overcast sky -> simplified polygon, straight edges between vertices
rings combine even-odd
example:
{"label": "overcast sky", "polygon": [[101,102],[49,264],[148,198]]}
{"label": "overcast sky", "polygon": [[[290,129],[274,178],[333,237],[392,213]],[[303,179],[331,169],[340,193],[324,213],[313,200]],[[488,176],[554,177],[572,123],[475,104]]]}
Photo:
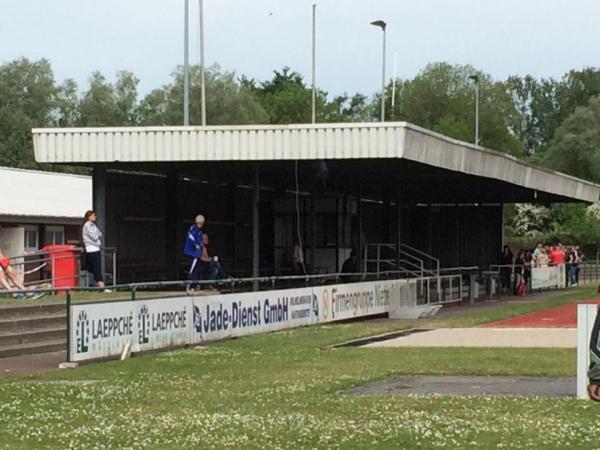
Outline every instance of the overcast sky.
{"label": "overcast sky", "polygon": [[[600,65],[600,0],[319,0],[318,5],[318,86],[331,93],[358,92],[372,94],[380,85],[381,31],[369,25],[371,20],[382,19],[388,23],[388,77],[392,76],[394,53],[398,53],[397,75],[403,78],[415,76],[428,62],[443,61],[473,65],[500,80],[511,74],[532,74],[538,77],[559,77],[570,69]],[[32,59],[49,58],[57,80],[72,78],[84,85],[91,71],[100,70],[112,80],[117,70],[125,69],[134,72],[140,79],[140,91],[144,93],[169,81],[172,69],[183,61],[183,0],[0,0],[0,62],[6,62],[22,56]],[[311,0],[205,0],[205,18],[206,64],[219,63],[222,67],[261,80],[270,78],[273,70],[289,66],[310,78],[311,24]],[[198,62],[198,0],[191,0],[191,62]]]}

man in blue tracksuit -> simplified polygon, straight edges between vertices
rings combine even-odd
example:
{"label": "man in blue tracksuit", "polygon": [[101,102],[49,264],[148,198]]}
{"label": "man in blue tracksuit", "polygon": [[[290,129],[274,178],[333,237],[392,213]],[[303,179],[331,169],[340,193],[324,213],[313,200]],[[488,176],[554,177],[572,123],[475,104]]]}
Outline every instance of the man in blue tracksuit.
{"label": "man in blue tracksuit", "polygon": [[190,227],[188,231],[184,248],[184,254],[192,259],[190,268],[188,274],[188,281],[190,281],[186,287],[189,293],[195,285],[193,282],[198,280],[199,274],[201,267],[200,261],[202,256],[203,238],[202,228],[205,222],[205,219],[203,215],[197,215],[195,218],[195,223]]}

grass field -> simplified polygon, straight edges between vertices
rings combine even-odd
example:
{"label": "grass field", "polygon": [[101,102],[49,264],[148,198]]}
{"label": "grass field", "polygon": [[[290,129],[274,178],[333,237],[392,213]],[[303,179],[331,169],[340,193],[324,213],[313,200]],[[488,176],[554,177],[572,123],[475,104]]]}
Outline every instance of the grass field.
{"label": "grass field", "polygon": [[[352,397],[340,393],[343,389],[398,374],[462,374],[575,376],[575,350],[566,349],[373,349],[347,348],[321,350],[328,345],[358,337],[395,330],[404,326],[399,322],[376,321],[306,328],[217,343],[208,346],[134,358],[126,361],[88,365],[72,371],[55,371],[33,376],[0,379],[0,448],[155,448],[159,449],[212,448],[260,449],[265,448],[478,448],[585,449],[600,448],[600,406],[575,399],[416,396],[406,397]],[[477,324],[510,316],[527,305],[508,306],[500,305],[460,317],[454,314],[438,322],[456,326]],[[591,289],[579,289],[549,300],[529,303],[526,308],[533,310],[595,296]]]}

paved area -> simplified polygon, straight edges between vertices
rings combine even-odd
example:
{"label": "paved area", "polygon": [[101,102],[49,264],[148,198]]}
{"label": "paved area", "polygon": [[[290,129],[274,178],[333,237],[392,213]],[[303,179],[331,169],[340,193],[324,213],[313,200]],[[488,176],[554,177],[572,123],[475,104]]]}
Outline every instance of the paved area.
{"label": "paved area", "polygon": [[22,374],[46,371],[48,370],[57,369],[59,364],[66,361],[66,351],[59,351],[50,353],[27,355],[5,358],[0,358],[0,376],[12,374]]}
{"label": "paved area", "polygon": [[495,329],[489,328],[441,328],[407,335],[388,340],[368,344],[364,347],[509,347],[532,348],[576,348],[576,329],[566,328],[553,328],[549,329],[539,328],[499,328]]}
{"label": "paved area", "polygon": [[[576,328],[577,324],[577,303],[571,304],[522,315],[482,325],[480,326],[484,328],[572,328]],[[600,304],[600,299],[592,299],[578,302],[578,303],[589,304]]]}
{"label": "paved area", "polygon": [[377,382],[371,383],[344,391],[343,393],[349,395],[367,396],[376,395],[429,395],[433,394],[448,395],[478,395],[501,396],[531,396],[554,397],[574,397],[576,393],[576,377],[549,378],[545,377],[476,376],[400,376]]}

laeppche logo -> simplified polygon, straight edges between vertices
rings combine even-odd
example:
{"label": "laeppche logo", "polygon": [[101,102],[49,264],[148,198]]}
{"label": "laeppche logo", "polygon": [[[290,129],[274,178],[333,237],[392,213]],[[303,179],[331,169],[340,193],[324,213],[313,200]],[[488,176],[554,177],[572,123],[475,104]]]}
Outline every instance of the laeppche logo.
{"label": "laeppche logo", "polygon": [[327,289],[323,289],[322,300],[322,305],[323,319],[327,319],[329,314],[330,306],[329,294]]}
{"label": "laeppche logo", "polygon": [[197,333],[202,333],[202,314],[199,307],[195,305],[193,307],[193,325]]}
{"label": "laeppche logo", "polygon": [[139,337],[138,335],[139,344],[145,344],[149,342],[150,326],[150,316],[149,311],[147,305],[144,304],[140,309],[138,316],[138,329]]}
{"label": "laeppche logo", "polygon": [[89,322],[86,311],[82,310],[78,315],[76,325],[76,353],[84,353],[88,352],[89,348],[90,330]]}

